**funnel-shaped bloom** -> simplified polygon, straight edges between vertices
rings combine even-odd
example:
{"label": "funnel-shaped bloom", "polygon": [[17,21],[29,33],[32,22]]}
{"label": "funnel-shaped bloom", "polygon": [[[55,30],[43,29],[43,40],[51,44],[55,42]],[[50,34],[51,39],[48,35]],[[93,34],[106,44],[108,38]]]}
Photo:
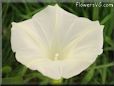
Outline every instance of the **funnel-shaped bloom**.
{"label": "funnel-shaped bloom", "polygon": [[103,41],[103,26],[98,23],[100,22],[96,21],[92,21],[86,18],[79,17],[72,14],[64,10],[57,5],[53,6],[48,6],[44,9],[36,14],[30,19],[17,23],[12,22],[11,36],[11,40],[12,50],[16,53],[16,57],[17,61],[18,61],[29,68],[33,70],[37,70],[41,72],[44,75],[54,79],[67,78],[73,77],[74,76],[80,73],[93,63],[95,61],[96,57],[102,53]]}

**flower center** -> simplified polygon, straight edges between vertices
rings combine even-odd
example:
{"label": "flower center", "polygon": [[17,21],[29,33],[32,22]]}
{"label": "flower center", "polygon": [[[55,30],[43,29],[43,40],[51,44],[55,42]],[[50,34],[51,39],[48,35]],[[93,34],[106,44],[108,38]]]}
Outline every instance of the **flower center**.
{"label": "flower center", "polygon": [[57,40],[55,40],[51,46],[52,47],[48,48],[47,53],[48,60],[49,59],[54,61],[63,60],[69,57],[69,51],[68,53],[69,49],[67,49],[67,50],[63,48]]}
{"label": "flower center", "polygon": [[54,51],[56,52],[52,51],[48,53],[48,57],[49,59],[54,61],[63,60],[67,58],[68,56],[69,58],[69,53],[68,52],[58,51],[60,52]]}
{"label": "flower center", "polygon": [[54,60],[58,60],[59,58],[59,53],[56,53],[54,59]]}
{"label": "flower center", "polygon": [[52,53],[51,52],[48,58],[54,61],[61,60],[64,58],[62,57],[61,53],[55,52]]}

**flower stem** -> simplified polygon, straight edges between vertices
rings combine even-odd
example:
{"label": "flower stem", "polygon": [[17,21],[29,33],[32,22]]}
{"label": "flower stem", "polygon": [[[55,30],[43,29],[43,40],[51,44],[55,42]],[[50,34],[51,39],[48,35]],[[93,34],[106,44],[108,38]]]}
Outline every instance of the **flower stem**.
{"label": "flower stem", "polygon": [[63,79],[62,78],[58,80],[52,80],[52,84],[54,85],[58,85],[59,83],[59,85],[63,83]]}

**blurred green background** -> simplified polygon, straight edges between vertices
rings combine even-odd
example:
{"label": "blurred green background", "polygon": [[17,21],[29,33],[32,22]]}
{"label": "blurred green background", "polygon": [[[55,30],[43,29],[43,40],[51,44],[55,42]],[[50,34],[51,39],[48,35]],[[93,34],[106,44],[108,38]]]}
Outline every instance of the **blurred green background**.
{"label": "blurred green background", "polygon": [[114,31],[114,8],[110,7],[76,7],[75,3],[59,3],[58,1],[58,5],[67,11],[81,17],[86,17],[90,19],[91,20],[99,20],[101,24],[105,25],[104,30],[104,45],[103,50],[104,48],[103,54],[99,55],[97,59],[88,69],[84,71],[80,74],[72,78],[68,79],[64,79],[57,81],[52,80],[44,76],[40,73],[38,71],[34,71],[30,70],[21,64],[16,61],[15,56],[11,49],[10,39],[11,29],[11,22],[18,22],[31,18],[32,16],[33,15],[43,9],[48,5],[53,5],[56,3],[2,3],[2,46],[2,69],[0,69],[0,70],[2,73],[2,84],[37,84],[41,85],[54,84],[78,84],[114,84],[114,41],[113,37]]}

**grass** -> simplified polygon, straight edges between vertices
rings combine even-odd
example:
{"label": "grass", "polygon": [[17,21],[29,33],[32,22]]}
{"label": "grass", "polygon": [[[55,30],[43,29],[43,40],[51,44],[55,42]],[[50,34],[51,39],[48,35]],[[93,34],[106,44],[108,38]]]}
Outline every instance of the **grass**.
{"label": "grass", "polygon": [[103,50],[104,50],[102,55],[98,56],[97,60],[86,70],[80,74],[72,78],[68,79],[64,79],[61,81],[53,81],[50,79],[44,76],[38,72],[37,71],[33,71],[28,69],[24,66],[16,61],[15,56],[11,49],[10,39],[11,29],[11,22],[15,21],[16,22],[22,21],[30,18],[36,13],[43,9],[49,4],[53,5],[56,3],[2,3],[2,27],[3,25],[2,36],[3,34],[2,41],[3,45],[2,46],[2,69],[0,69],[3,75],[2,78],[2,84],[37,84],[44,85],[51,84],[55,84],[59,82],[61,84],[114,84],[114,41],[113,37],[114,31],[114,8],[108,7],[105,8],[101,7],[98,8],[94,7],[85,8],[77,7],[76,8],[75,3],[58,3],[60,6],[69,12],[81,17],[86,17],[92,20],[99,20],[101,24],[105,25],[104,30],[104,45]]}

